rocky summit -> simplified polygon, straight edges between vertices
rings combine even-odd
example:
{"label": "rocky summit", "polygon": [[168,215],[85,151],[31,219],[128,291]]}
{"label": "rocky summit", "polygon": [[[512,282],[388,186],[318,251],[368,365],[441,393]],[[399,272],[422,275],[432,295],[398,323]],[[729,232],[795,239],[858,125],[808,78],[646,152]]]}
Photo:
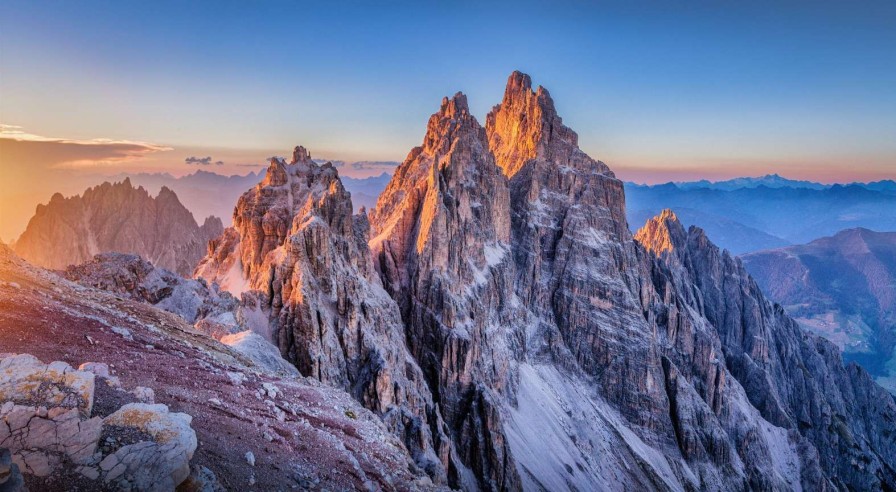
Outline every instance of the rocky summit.
{"label": "rocky summit", "polygon": [[896,487],[896,402],[857,365],[844,365],[837,347],[803,330],[778,306],[768,301],[737,259],[713,245],[700,228],[685,230],[673,212],[662,212],[633,237],[626,222],[623,185],[606,165],[579,150],[577,133],[565,126],[547,89],[532,86],[531,77],[515,71],[509,78],[503,99],[480,125],[461,93],[445,99],[429,120],[422,145],[411,150],[371,212],[353,215],[351,200],[332,165],[315,163],[306,148],[296,147],[291,160],[272,158],[264,180],[238,199],[233,226],[212,242],[195,275],[218,285],[257,310],[256,326],[304,376],[341,389],[381,418],[435,484],[468,490],[870,490]]}
{"label": "rocky summit", "polygon": [[172,190],[162,187],[157,197],[152,197],[143,187],[135,187],[127,179],[113,184],[108,182],[86,190],[83,194],[66,198],[57,192],[47,205],[39,205],[26,230],[15,243],[15,253],[33,264],[52,269],[62,269],[91,260],[95,254],[111,252],[128,253],[140,255],[160,267],[188,276],[204,253],[208,240],[219,236],[224,228],[220,218],[208,217],[200,227]]}

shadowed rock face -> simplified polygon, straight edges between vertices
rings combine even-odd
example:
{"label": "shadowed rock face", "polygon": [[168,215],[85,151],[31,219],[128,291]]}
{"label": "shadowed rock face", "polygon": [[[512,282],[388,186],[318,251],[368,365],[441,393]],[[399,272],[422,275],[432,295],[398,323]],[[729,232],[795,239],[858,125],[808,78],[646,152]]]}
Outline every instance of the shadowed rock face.
{"label": "shadowed rock face", "polygon": [[113,184],[108,182],[85,191],[83,195],[66,198],[57,193],[47,205],[39,205],[26,230],[15,244],[16,253],[33,264],[52,269],[63,269],[70,265],[89,261],[96,254],[109,252],[130,253],[142,256],[157,266],[173,271],[181,275],[190,275],[206,249],[206,243],[221,234],[224,226],[218,217],[208,217],[201,227],[172,191],[163,187],[156,198],[152,197],[142,187],[133,188],[128,178],[122,182]]}
{"label": "shadowed rock face", "polygon": [[405,347],[405,338],[398,307],[383,289],[371,263],[367,242],[369,224],[365,214],[353,216],[350,196],[342,186],[335,169],[331,164],[317,165],[303,147],[296,147],[291,163],[274,158],[262,182],[239,199],[234,215],[234,226],[226,230],[221,239],[211,242],[209,254],[198,267],[195,274],[256,304],[267,319],[272,343],[305,375],[344,389],[359,401],[382,416],[393,431],[403,439],[417,463],[438,481],[446,481],[446,466],[453,458],[451,444],[420,369]]}
{"label": "shadowed rock face", "polygon": [[274,159],[264,181],[239,200],[234,225],[213,246],[196,273],[262,305],[281,351],[304,374],[346,388],[355,398],[384,416],[430,475],[460,488],[493,490],[692,489],[710,490],[871,489],[894,485],[896,403],[859,368],[844,366],[834,346],[801,331],[789,317],[768,302],[737,260],[715,247],[698,228],[686,232],[672,212],[661,214],[633,238],[626,224],[623,185],[605,165],[580,151],[574,131],[564,126],[546,89],[532,89],[528,75],[513,73],[502,101],[487,117],[484,129],[470,113],[463,93],[445,100],[430,118],[422,145],[409,152],[370,216],[351,216],[350,199],[331,166],[315,166],[300,147],[290,164]]}
{"label": "shadowed rock face", "polygon": [[371,245],[386,288],[401,307],[409,348],[423,369],[468,470],[450,470],[454,485],[464,484],[470,474],[495,488],[519,488],[519,476],[505,445],[498,406],[513,383],[512,361],[520,352],[523,341],[513,323],[522,312],[514,297],[510,249],[509,185],[489,151],[485,131],[470,113],[464,94],[443,101],[439,111],[430,117],[423,145],[411,151],[380,198],[372,219],[373,229]]}
{"label": "shadowed rock face", "polygon": [[[891,400],[854,368],[844,368],[830,346],[802,334],[784,314],[775,311],[736,262],[713,246],[698,230],[687,234],[670,211],[656,218],[634,241],[626,226],[622,185],[605,166],[577,149],[575,132],[563,126],[546,89],[533,90],[527,75],[512,74],[503,101],[486,117],[487,152],[482,150],[482,133],[460,95],[446,102],[430,120],[423,146],[413,150],[394,176],[372,215],[372,251],[384,283],[401,307],[409,345],[422,366],[457,446],[481,487],[491,489],[580,487],[603,483],[618,487],[733,489],[853,486],[861,488],[892,482],[893,436],[870,435],[861,405],[876,406],[872,425],[887,426],[895,411]],[[839,395],[827,395],[820,389],[831,379],[846,385]],[[863,471],[853,471],[849,452],[873,464]],[[840,415],[849,434],[824,423],[832,415]],[[869,447],[859,450],[848,448],[852,439],[865,440]],[[478,270],[481,255],[492,258],[486,269]],[[874,403],[855,394],[885,396]],[[459,177],[478,176],[475,186]],[[510,219],[509,243],[502,245]]]}

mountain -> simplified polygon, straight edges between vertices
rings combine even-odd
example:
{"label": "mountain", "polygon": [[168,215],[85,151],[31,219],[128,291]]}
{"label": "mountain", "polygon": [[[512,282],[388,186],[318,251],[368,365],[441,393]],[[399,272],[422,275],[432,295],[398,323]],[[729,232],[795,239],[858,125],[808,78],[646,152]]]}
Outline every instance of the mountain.
{"label": "mountain", "polygon": [[136,186],[142,186],[151,194],[157,194],[164,187],[174,191],[187,209],[197,217],[213,216],[222,218],[225,224],[229,225],[233,212],[233,206],[241,194],[258,183],[262,177],[261,173],[251,172],[244,176],[238,175],[226,176],[202,170],[198,170],[191,174],[176,178],[166,173],[152,173],[122,174],[111,179],[118,180],[128,179]]}
{"label": "mountain", "polygon": [[[143,186],[152,194],[157,194],[162,187],[167,187],[176,193],[183,203],[195,216],[202,217],[211,215],[222,218],[226,225],[230,225],[233,212],[233,206],[243,193],[260,182],[264,174],[252,172],[244,176],[238,175],[226,176],[211,172],[198,170],[191,174],[176,178],[166,173],[154,173],[122,174],[111,179],[116,180],[130,179],[136,186]],[[379,195],[388,183],[391,175],[383,171],[380,175],[363,178],[342,177],[343,185],[352,195],[353,204],[356,209],[362,207],[373,208]],[[381,162],[359,162],[347,164],[341,161],[335,161],[343,166],[364,170],[374,166],[392,168],[397,163]],[[319,165],[328,161],[315,160]]]}
{"label": "mountain", "polygon": [[655,215],[667,207],[680,212],[685,224],[703,226],[719,245],[737,254],[807,242],[819,237],[832,235],[843,229],[861,227],[882,230],[896,230],[896,194],[871,189],[869,184],[834,185],[824,189],[791,188],[787,187],[771,188],[764,186],[727,190],[703,188],[685,189],[675,184],[647,186],[626,183],[626,194],[630,225],[635,228],[645,215]]}
{"label": "mountain", "polygon": [[53,269],[63,269],[69,265],[89,261],[96,253],[107,252],[132,253],[147,257],[153,264],[189,276],[205,252],[207,241],[221,234],[223,226],[218,217],[208,217],[202,225],[197,224],[192,215],[180,202],[176,194],[164,186],[155,198],[142,187],[134,188],[129,179],[113,184],[108,182],[86,190],[83,194],[66,198],[59,194],[54,195],[47,205],[39,205],[26,230],[15,243],[15,253],[33,264]]}
{"label": "mountain", "polygon": [[458,459],[446,435],[447,431],[420,368],[408,352],[398,309],[384,290],[373,267],[367,243],[368,226],[365,214],[353,215],[350,195],[344,188],[333,165],[315,163],[305,148],[298,146],[290,162],[273,157],[264,180],[239,198],[234,215],[234,225],[210,245],[209,254],[196,269],[196,275],[266,309],[270,329],[265,330],[283,355],[305,375],[343,389],[381,416],[392,431],[403,439],[418,465],[440,483],[447,481],[446,465]]}
{"label": "mountain", "polygon": [[[685,226],[696,225],[700,227],[718,244],[723,245],[732,254],[736,255],[748,252],[787,246],[789,242],[781,238],[766,233],[758,229],[747,226],[729,218],[715,214],[711,212],[697,209],[680,207],[675,209],[676,215]],[[630,210],[626,211],[629,224],[643,224],[657,214],[652,210]]]}
{"label": "mountain", "polygon": [[868,189],[882,192],[890,194],[896,194],[896,181],[892,180],[882,180],[880,181],[872,182],[864,184],[860,184]]}
{"label": "mountain", "polygon": [[575,132],[564,125],[546,88],[533,89],[530,77],[515,71],[509,78],[503,99],[486,117],[484,128],[472,114],[463,93],[445,99],[429,120],[422,145],[410,150],[370,214],[353,214],[349,197],[333,165],[317,165],[303,147],[296,147],[291,161],[273,159],[262,182],[239,198],[233,224],[212,246],[195,274],[216,283],[265,313],[272,341],[303,375],[342,389],[380,417],[435,483],[473,490],[699,489],[704,490],[882,489],[896,487],[896,401],[855,364],[844,365],[837,347],[803,329],[765,297],[738,260],[712,244],[700,228],[685,229],[672,212],[661,213],[635,236],[628,230],[624,187],[607,165],[581,152]]}
{"label": "mountain", "polygon": [[362,207],[369,209],[373,209],[376,205],[377,200],[379,196],[386,187],[391,179],[391,175],[385,172],[377,176],[362,178],[341,177],[344,186],[351,194],[353,204],[356,211]]}
{"label": "mountain", "polygon": [[[376,416],[340,390],[306,378],[273,374],[233,349],[197,331],[180,317],[128,297],[124,282],[115,293],[89,288],[28,264],[0,244],[0,394],[4,398],[0,410],[0,447],[9,449],[30,490],[48,492],[78,490],[176,490],[249,490],[327,489],[332,490],[436,490],[427,476],[415,466],[405,447]],[[80,271],[97,281],[106,267],[93,264]],[[7,483],[0,483],[1,490],[12,490]]]}
{"label": "mountain", "polygon": [[807,329],[818,333],[837,344],[844,352],[845,359],[858,361],[883,385],[892,391],[896,391],[896,262],[896,232],[883,233],[857,228],[842,231],[831,237],[822,238],[803,245],[752,253],[742,257],[745,266],[770,298],[784,306],[785,310]]}
{"label": "mountain", "polygon": [[686,190],[697,189],[702,188],[729,191],[745,188],[757,188],[761,186],[769,188],[783,188],[806,189],[822,190],[831,187],[829,185],[803,180],[794,180],[783,177],[777,174],[770,174],[760,177],[741,177],[728,180],[712,182],[705,180],[690,182],[678,182],[674,183],[678,188]]}

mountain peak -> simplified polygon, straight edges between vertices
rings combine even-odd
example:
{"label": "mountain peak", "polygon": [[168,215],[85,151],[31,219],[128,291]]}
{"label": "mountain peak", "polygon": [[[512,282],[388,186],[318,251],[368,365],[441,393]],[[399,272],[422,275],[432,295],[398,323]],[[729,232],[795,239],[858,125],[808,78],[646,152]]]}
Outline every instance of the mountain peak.
{"label": "mountain peak", "polygon": [[311,156],[309,151],[303,146],[299,145],[294,148],[293,157],[291,164],[294,164],[299,162],[306,163],[311,161]]}
{"label": "mountain peak", "polygon": [[648,220],[642,228],[638,230],[633,238],[649,251],[658,256],[668,251],[672,251],[683,246],[685,244],[687,236],[685,229],[674,212],[670,209],[664,209],[656,216]]}
{"label": "mountain peak", "polygon": [[531,77],[527,74],[521,72],[515,69],[508,78],[505,94],[531,90]]}
{"label": "mountain peak", "polygon": [[449,150],[452,141],[464,135],[477,135],[484,130],[474,116],[470,113],[466,96],[462,92],[458,92],[451,98],[446,97],[442,99],[439,111],[433,114],[428,121],[427,130],[422,148],[427,154],[444,154]]}
{"label": "mountain peak", "polygon": [[461,92],[457,92],[452,98],[444,97],[441,104],[440,111],[441,115],[452,118],[465,113],[469,113],[469,109],[466,95]]}
{"label": "mountain peak", "polygon": [[578,150],[577,136],[575,132],[563,124],[555,109],[553,101],[548,91],[540,86],[533,92],[531,79],[528,75],[515,71],[509,76],[502,102],[493,108],[486,120],[486,126],[490,147],[495,156],[497,163],[507,177],[512,177],[531,159],[540,158],[552,160],[556,157],[563,161]]}

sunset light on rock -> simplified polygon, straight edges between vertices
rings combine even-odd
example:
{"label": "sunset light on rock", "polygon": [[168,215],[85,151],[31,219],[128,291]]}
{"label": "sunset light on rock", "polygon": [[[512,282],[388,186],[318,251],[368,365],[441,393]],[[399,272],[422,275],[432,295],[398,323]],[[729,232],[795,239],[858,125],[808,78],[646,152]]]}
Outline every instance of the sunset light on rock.
{"label": "sunset light on rock", "polygon": [[0,491],[439,491],[896,490],[896,84],[896,3],[754,2],[743,4],[637,2],[322,3],[288,2],[11,2],[0,8],[0,473]]}

